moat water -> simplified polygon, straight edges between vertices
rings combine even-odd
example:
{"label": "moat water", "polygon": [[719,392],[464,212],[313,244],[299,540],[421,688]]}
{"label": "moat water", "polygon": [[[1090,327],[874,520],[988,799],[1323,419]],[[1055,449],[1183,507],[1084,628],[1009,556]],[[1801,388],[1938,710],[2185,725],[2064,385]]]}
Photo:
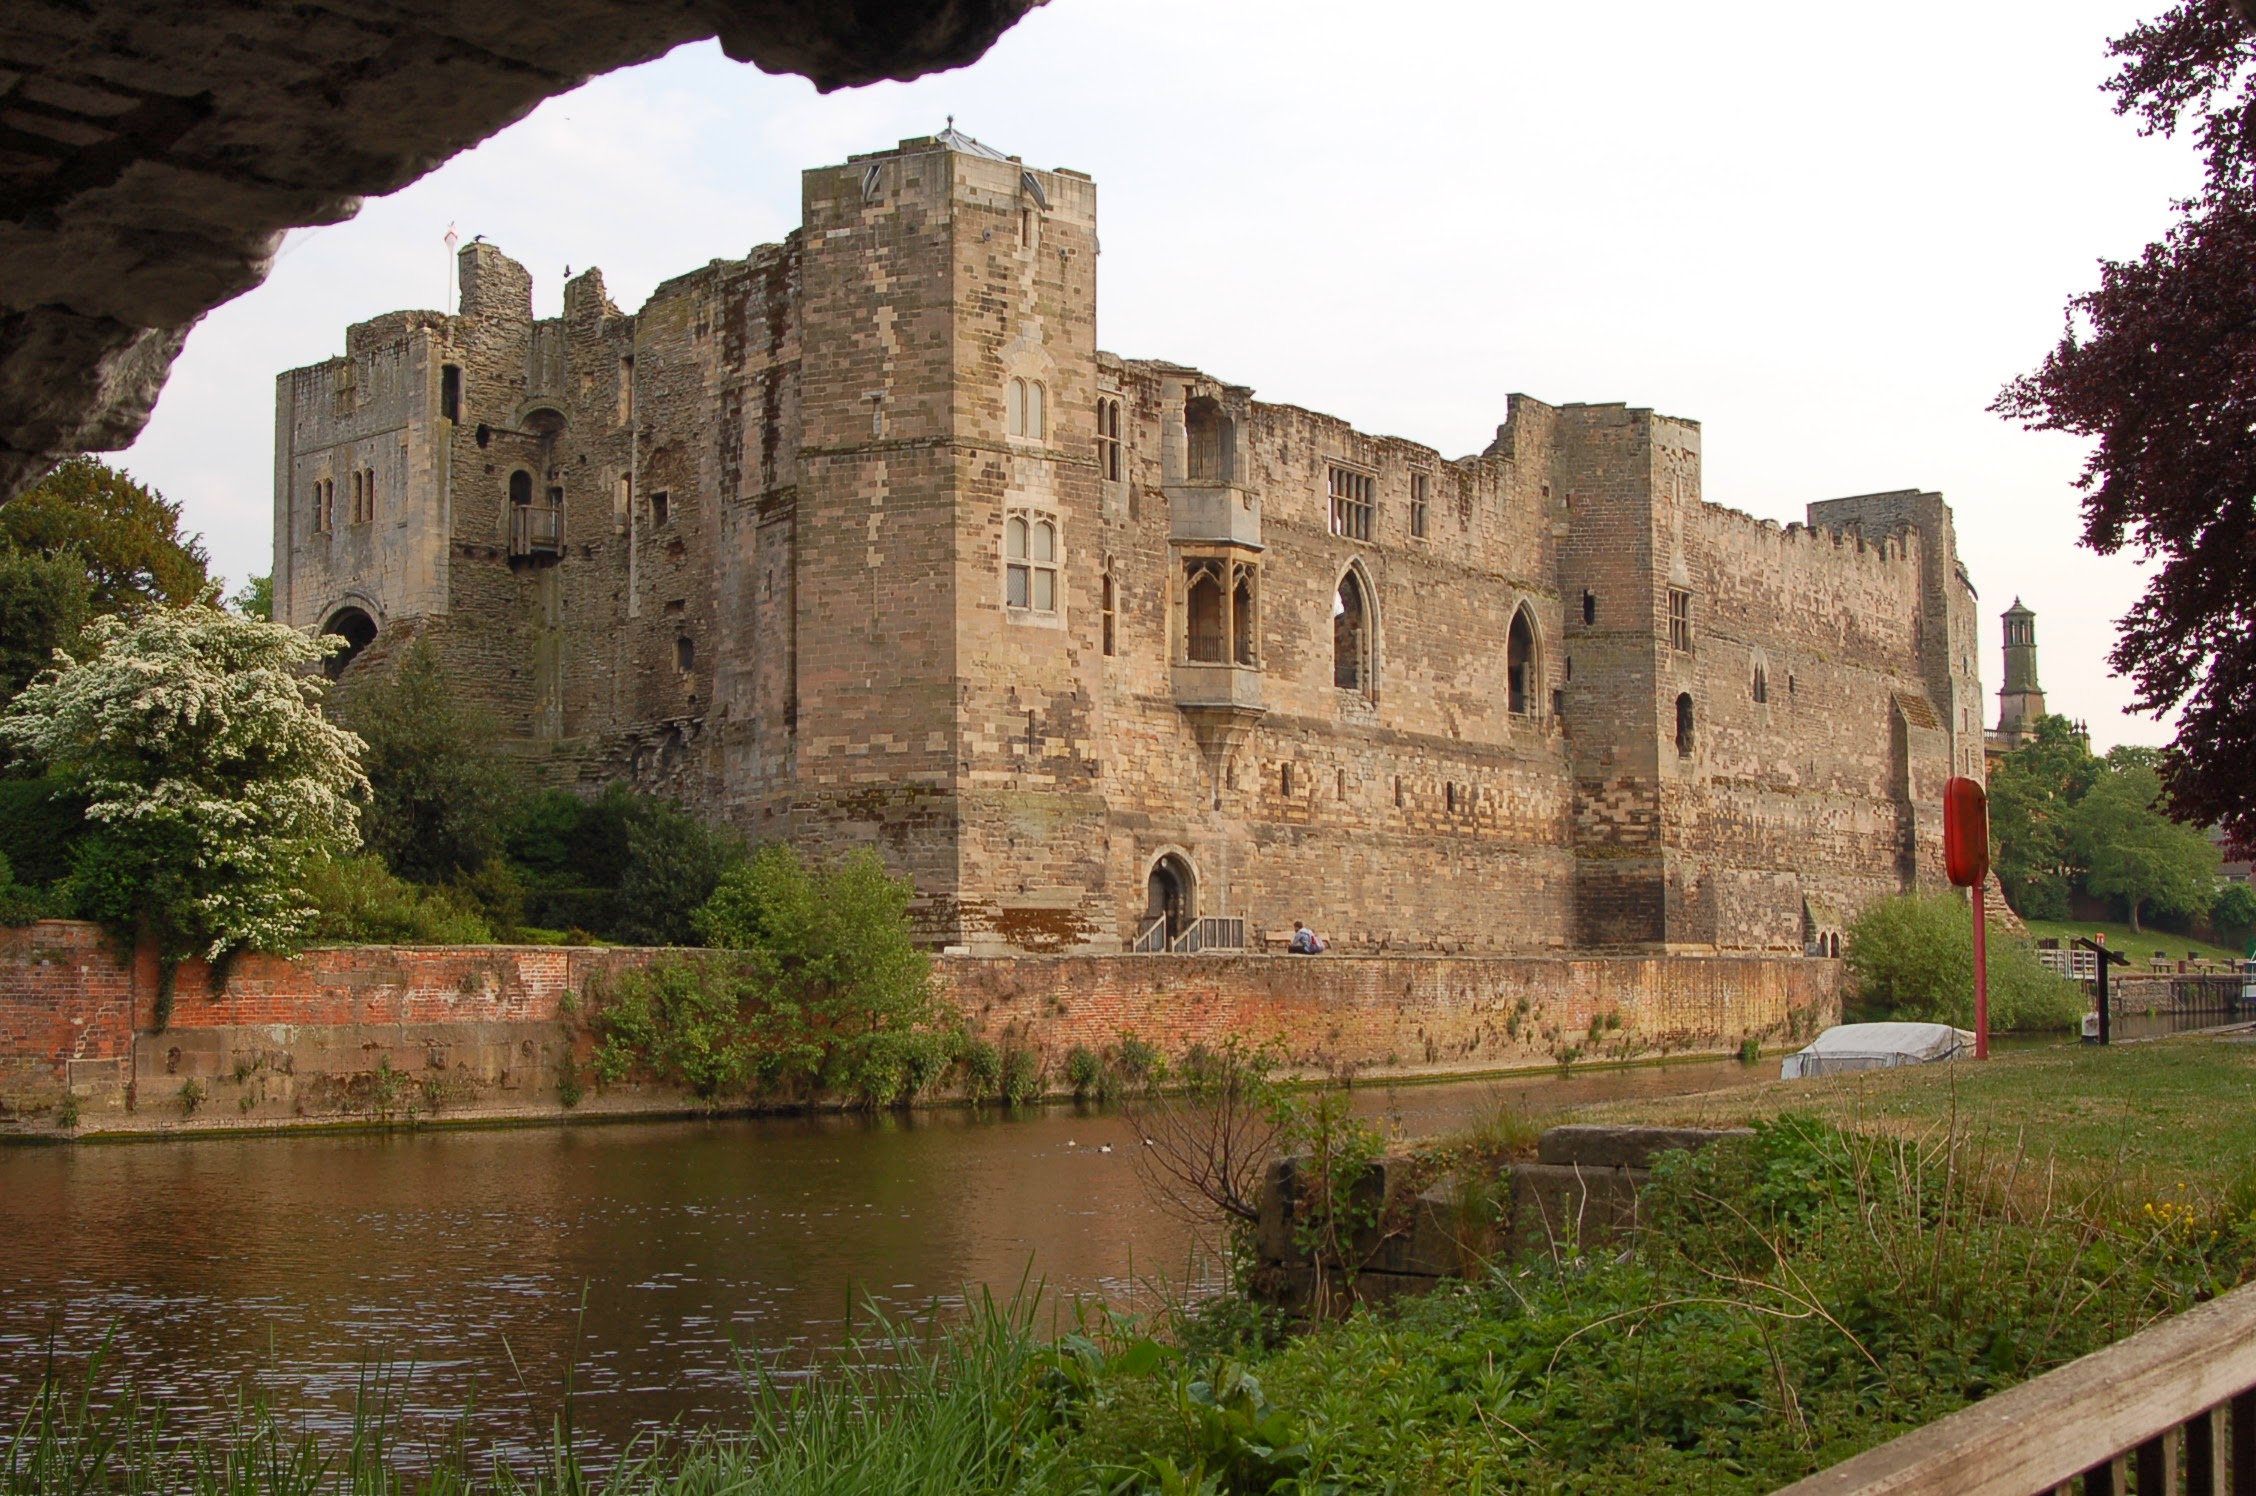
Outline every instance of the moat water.
{"label": "moat water", "polygon": [[[1067,1104],[1008,1114],[970,1111],[244,1138],[0,1150],[0,1441],[21,1413],[51,1351],[72,1367],[109,1337],[111,1361],[175,1429],[218,1429],[245,1393],[271,1401],[302,1429],[348,1428],[359,1389],[381,1371],[405,1428],[430,1439],[468,1414],[474,1445],[516,1453],[545,1446],[570,1373],[576,1425],[595,1448],[615,1448],[640,1427],[733,1419],[744,1408],[746,1367],[756,1358],[779,1377],[809,1375],[855,1322],[950,1313],[983,1287],[1002,1299],[1040,1283],[1046,1324],[1078,1295],[1132,1310],[1213,1291],[1215,1260],[1193,1231],[1147,1198],[1120,1118]],[[1729,1060],[1354,1092],[1357,1108],[1409,1136],[1466,1125],[1507,1102],[1535,1114],[1602,1100],[1724,1089],[1777,1075],[1774,1061],[1750,1068]]]}

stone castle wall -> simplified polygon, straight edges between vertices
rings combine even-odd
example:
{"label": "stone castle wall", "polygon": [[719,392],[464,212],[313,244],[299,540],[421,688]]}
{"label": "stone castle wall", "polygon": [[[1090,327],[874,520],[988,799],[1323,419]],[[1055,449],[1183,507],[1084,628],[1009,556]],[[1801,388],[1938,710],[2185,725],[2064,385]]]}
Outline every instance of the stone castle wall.
{"label": "stone castle wall", "polygon": [[[621,778],[759,838],[788,838],[818,856],[870,845],[916,884],[915,918],[931,944],[979,954],[1113,952],[1146,930],[1163,867],[1188,913],[1242,916],[1258,944],[1305,920],[1355,951],[1768,950],[1808,949],[1869,898],[1934,876],[1942,778],[1980,769],[1972,599],[1941,498],[1909,490],[1813,504],[1812,529],[1757,522],[1704,500],[1698,424],[1616,404],[1552,406],[1518,395],[1488,450],[1457,461],[1174,365],[1098,351],[1096,185],[1073,171],[1038,171],[953,135],[805,172],[802,227],[784,242],[677,277],[622,314],[593,270],[567,284],[560,318],[533,318],[528,273],[487,243],[464,248],[459,313],[398,313],[353,328],[345,357],[283,376],[278,402],[277,567],[286,619],[314,628],[348,605],[369,611],[379,635],[339,683],[345,694],[421,640],[518,741],[527,773],[592,789]],[[382,501],[367,534],[310,532],[306,496],[320,475],[372,465]],[[1220,577],[1242,624],[1215,658],[1196,658],[1193,588],[1202,569]],[[1055,538],[1039,604],[1012,596],[1014,522]],[[1335,621],[1346,577],[1368,606],[1360,679],[1341,686]],[[1334,473],[1368,486],[1369,529],[1332,522]],[[528,550],[512,483],[557,533]],[[1042,406],[1030,423],[1011,401],[1029,385]]]}
{"label": "stone castle wall", "polygon": [[[152,952],[131,956],[91,924],[47,922],[0,932],[0,1123],[50,1132],[67,1089],[91,1130],[563,1115],[566,1076],[586,1074],[588,1009],[613,974],[667,955],[645,949],[532,947],[337,947],[238,959],[216,991],[200,962],[180,967],[168,1027],[156,1030],[157,968]],[[1065,1058],[1078,1045],[1103,1053],[1131,1034],[1169,1055],[1231,1039],[1278,1043],[1292,1064],[1315,1074],[1419,1076],[1735,1050],[1747,1037],[1778,1045],[1837,1019],[1839,963],[1795,957],[1302,957],[1240,955],[941,958],[937,985],[979,1039],[1036,1055],[1052,1091],[1066,1091]],[[680,1111],[695,1104],[679,1094],[628,1085],[575,1098],[584,1112]]]}

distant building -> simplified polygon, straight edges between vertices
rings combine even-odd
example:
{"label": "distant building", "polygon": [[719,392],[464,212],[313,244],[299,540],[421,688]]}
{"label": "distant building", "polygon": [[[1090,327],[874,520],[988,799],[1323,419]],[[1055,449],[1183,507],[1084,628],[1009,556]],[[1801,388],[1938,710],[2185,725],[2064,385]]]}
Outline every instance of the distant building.
{"label": "distant building", "polygon": [[419,639],[513,740],[527,777],[591,790],[616,779],[676,799],[704,818],[821,853],[868,844],[914,880],[923,938],[976,952],[1145,950],[1254,942],[1303,918],[1343,949],[1836,950],[1840,926],[1876,896],[1941,883],[1941,785],[1983,767],[1975,605],[1941,496],[1909,489],[1820,502],[1784,528],[1704,501],[1699,425],[1638,408],[1512,399],[1494,442],[1465,458],[1363,431],[1177,363],[1117,358],[1096,341],[1096,184],[1076,172],[1035,170],[953,131],[804,174],[804,224],[780,243],[667,280],[636,313],[614,307],[592,269],[564,286],[561,317],[534,317],[529,273],[487,242],[463,247],[458,311],[399,311],[350,328],[344,354],[279,378],[274,512],[276,616],[347,639],[335,669],[346,693]]}
{"label": "distant building", "polygon": [[[1997,727],[1985,733],[1985,755],[1987,766],[1994,769],[2000,759],[2034,737],[2037,721],[2047,714],[2045,694],[2039,682],[2033,612],[2017,598],[2003,616],[2004,677],[1999,693],[2000,709]],[[2084,731],[2082,723],[2075,724],[2079,733]]]}

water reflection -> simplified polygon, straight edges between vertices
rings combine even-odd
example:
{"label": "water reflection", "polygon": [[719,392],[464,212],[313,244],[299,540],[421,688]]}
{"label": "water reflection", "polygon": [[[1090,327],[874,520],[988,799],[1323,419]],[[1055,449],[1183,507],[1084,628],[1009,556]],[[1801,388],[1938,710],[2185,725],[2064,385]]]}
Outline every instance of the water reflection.
{"label": "water reflection", "polygon": [[[852,1303],[904,1317],[959,1306],[963,1284],[988,1284],[1003,1298],[1037,1275],[1056,1295],[1091,1294],[1128,1307],[1212,1288],[1212,1264],[1191,1232],[1145,1198],[1118,1118],[1056,1106],[1017,1117],[959,1111],[480,1131],[249,1138],[0,1150],[0,1419],[18,1415],[50,1345],[78,1357],[114,1331],[115,1353],[176,1426],[210,1427],[248,1386],[280,1403],[301,1426],[341,1428],[373,1368],[394,1367],[393,1397],[411,1427],[436,1428],[469,1410],[476,1441],[519,1450],[545,1444],[570,1369],[578,1424],[612,1447],[639,1425],[735,1415],[748,1356],[793,1376],[843,1335]],[[1536,1113],[1613,1097],[1702,1091],[1776,1074],[1726,1061],[1544,1078],[1357,1091],[1357,1107],[1413,1134],[1458,1126],[1505,1101]]]}

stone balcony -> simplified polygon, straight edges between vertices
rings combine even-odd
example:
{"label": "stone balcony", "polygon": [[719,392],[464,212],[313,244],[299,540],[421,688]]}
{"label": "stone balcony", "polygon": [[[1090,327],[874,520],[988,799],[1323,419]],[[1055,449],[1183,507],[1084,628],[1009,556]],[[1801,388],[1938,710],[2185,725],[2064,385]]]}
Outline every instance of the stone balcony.
{"label": "stone balcony", "polygon": [[1256,666],[1222,662],[1175,663],[1172,670],[1173,694],[1178,707],[1187,711],[1255,715],[1264,711],[1261,670]]}
{"label": "stone balcony", "polygon": [[1168,484],[1162,489],[1169,503],[1171,541],[1189,544],[1224,544],[1257,550],[1261,548],[1260,498],[1253,490],[1231,482]]}

